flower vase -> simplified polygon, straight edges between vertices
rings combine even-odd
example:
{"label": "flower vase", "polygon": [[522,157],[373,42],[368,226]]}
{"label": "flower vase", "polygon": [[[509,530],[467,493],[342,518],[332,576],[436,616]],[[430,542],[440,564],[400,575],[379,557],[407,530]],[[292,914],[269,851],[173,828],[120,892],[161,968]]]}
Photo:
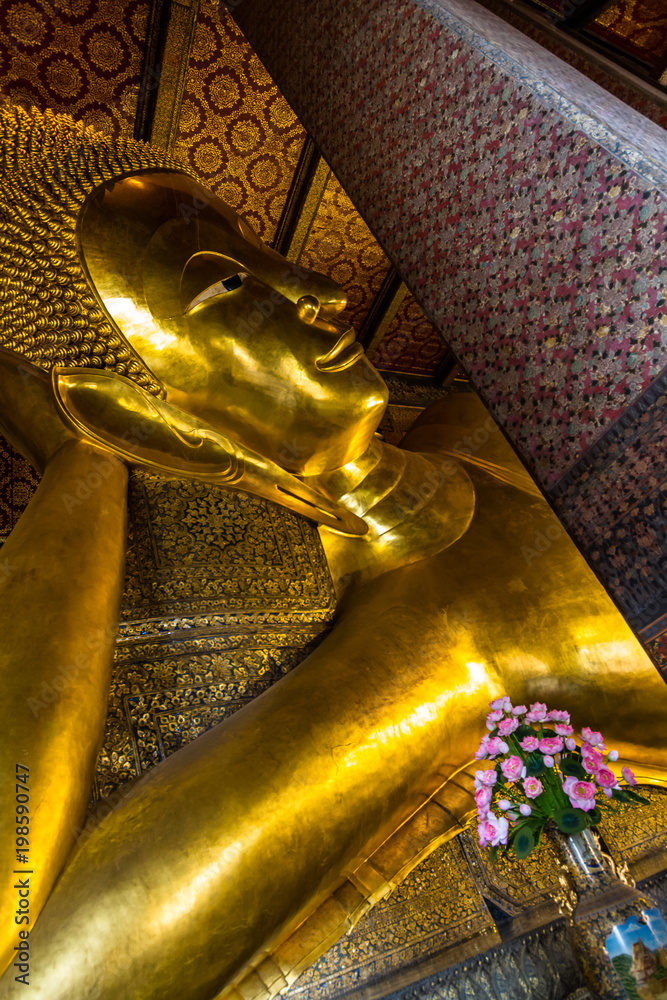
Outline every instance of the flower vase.
{"label": "flower vase", "polygon": [[623,926],[629,918],[636,917],[641,924],[645,922],[644,912],[656,905],[648,896],[636,889],[626,867],[619,866],[603,850],[596,832],[588,828],[574,834],[564,834],[550,823],[545,830],[560,862],[559,882],[561,887],[555,894],[556,901],[567,922],[571,944],[581,968],[586,985],[600,1000],[626,1000],[629,996],[609,955],[607,940],[614,930]]}

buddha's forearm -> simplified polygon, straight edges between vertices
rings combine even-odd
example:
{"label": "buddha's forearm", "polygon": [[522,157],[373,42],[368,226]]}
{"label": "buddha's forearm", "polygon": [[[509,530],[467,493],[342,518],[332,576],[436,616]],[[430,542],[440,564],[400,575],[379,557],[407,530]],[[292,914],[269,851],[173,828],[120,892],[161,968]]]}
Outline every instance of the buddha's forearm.
{"label": "buddha's forearm", "polygon": [[[0,552],[0,596],[4,626],[0,635],[0,672],[3,696],[0,705],[0,776],[4,806],[0,820],[0,956],[3,968],[10,961],[20,928],[31,930],[72,845],[88,801],[95,756],[102,734],[124,566],[127,472],[123,464],[76,442],[67,443],[49,463],[33,500]],[[29,879],[29,895],[16,888],[17,879]],[[17,819],[22,832],[28,827],[27,841],[17,841]],[[17,864],[17,843],[28,861]],[[20,816],[13,808],[18,793],[21,807]],[[16,875],[16,869],[25,869],[30,875]],[[16,784],[17,764],[23,780]]]}
{"label": "buddha's forearm", "polygon": [[[478,726],[493,686],[470,672],[466,652],[448,630],[444,613],[434,610],[416,622],[412,580],[407,577],[391,602],[388,594],[357,606],[308,660],[253,703],[155,768],[94,832],[69,863],[32,937],[31,996],[53,1000],[83,1000],[93,981],[105,1000],[136,995],[148,1000],[209,1000],[262,950],[293,928],[337,883],[358,866],[458,766],[471,758],[480,736]],[[13,996],[14,984],[7,982],[2,997]]]}

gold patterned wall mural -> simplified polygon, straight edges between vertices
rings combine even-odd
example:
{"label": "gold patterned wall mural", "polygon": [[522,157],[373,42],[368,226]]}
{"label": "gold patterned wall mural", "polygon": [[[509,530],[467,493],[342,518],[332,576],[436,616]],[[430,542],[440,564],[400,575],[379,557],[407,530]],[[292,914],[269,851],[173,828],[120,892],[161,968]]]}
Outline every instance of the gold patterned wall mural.
{"label": "gold patterned wall mural", "polygon": [[200,4],[175,149],[175,155],[195,170],[207,186],[246,218],[264,242],[272,243],[306,133],[287,103],[225,9],[216,3],[204,2]]}
{"label": "gold patterned wall mural", "polygon": [[341,186],[335,175],[331,175],[300,259],[300,264],[329,275],[344,288],[349,297],[345,315],[357,333],[385,277],[391,267],[391,263],[386,256]]}
{"label": "gold patterned wall mural", "polygon": [[0,6],[0,94],[12,103],[65,112],[107,134],[132,134],[137,103],[149,5],[144,0],[5,0]]}
{"label": "gold patterned wall mural", "polygon": [[414,297],[408,292],[388,328],[376,353],[372,355],[374,364],[379,368],[426,376],[432,375],[448,352],[448,350],[438,332],[426,318]]}
{"label": "gold patterned wall mural", "polygon": [[647,62],[652,67],[659,71],[665,68],[665,61],[667,57],[667,8],[662,0],[620,0],[607,6],[588,27],[595,35],[620,47],[629,54]]}
{"label": "gold patterned wall mural", "polygon": [[[345,288],[349,298],[345,316],[358,333],[392,265],[332,172],[300,259],[301,264],[329,275]],[[426,318],[416,300],[408,292],[386,331],[378,348],[369,352],[375,365],[384,370],[429,377],[434,374],[448,350],[439,334]]]}

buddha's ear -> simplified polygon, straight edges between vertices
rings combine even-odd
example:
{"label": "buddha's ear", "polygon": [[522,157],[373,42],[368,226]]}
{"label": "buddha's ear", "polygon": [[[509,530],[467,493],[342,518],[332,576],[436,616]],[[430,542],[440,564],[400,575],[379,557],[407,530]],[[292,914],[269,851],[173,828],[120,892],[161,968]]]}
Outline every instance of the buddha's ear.
{"label": "buddha's ear", "polygon": [[348,534],[363,535],[368,530],[365,522],[345,508],[323,496],[267,459],[218,433],[215,429],[184,411],[152,395],[130,380],[111,371],[88,369],[54,368],[51,375],[54,396],[64,422],[81,438],[104,448],[135,467],[172,476],[236,488],[272,501],[328,527]]}

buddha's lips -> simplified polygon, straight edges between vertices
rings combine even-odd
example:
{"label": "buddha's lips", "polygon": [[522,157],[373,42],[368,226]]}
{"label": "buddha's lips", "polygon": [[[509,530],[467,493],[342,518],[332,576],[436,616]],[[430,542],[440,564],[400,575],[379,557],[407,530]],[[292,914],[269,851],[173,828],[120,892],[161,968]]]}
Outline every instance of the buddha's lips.
{"label": "buddha's lips", "polygon": [[346,369],[356,362],[364,353],[363,347],[355,341],[354,330],[350,327],[342,335],[331,350],[327,354],[315,360],[316,367],[323,372],[336,372]]}

